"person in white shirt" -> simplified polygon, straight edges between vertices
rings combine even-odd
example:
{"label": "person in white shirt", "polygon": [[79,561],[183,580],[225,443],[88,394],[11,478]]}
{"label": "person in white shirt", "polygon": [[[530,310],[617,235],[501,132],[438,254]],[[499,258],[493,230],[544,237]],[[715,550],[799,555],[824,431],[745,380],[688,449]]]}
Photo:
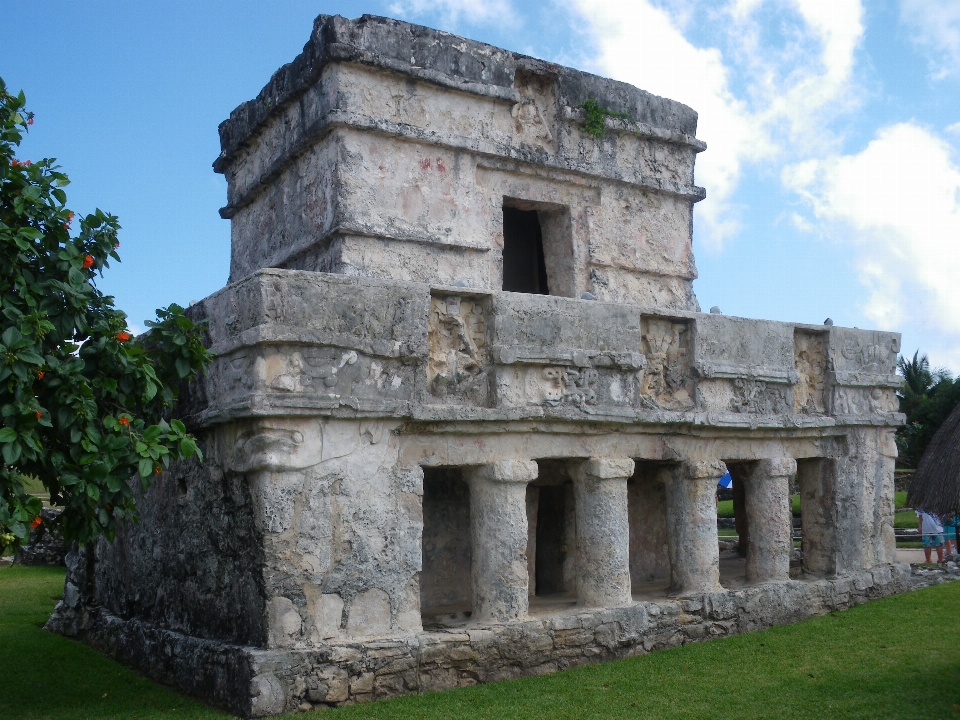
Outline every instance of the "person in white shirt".
{"label": "person in white shirt", "polygon": [[916,509],[915,511],[918,518],[919,531],[922,535],[926,563],[931,563],[931,551],[934,547],[937,551],[938,563],[943,563],[943,527],[939,519],[935,514],[929,513],[921,509]]}

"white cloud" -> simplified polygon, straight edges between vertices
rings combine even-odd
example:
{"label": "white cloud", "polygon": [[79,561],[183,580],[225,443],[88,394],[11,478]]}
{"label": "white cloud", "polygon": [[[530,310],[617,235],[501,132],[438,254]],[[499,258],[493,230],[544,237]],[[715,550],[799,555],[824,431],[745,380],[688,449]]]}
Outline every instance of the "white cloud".
{"label": "white cloud", "polygon": [[577,0],[577,6],[591,25],[600,51],[598,63],[603,72],[653,93],[683,102],[699,112],[698,136],[711,148],[697,159],[697,182],[708,189],[707,199],[698,206],[698,213],[717,243],[737,229],[725,204],[737,185],[741,163],[746,159],[757,159],[770,152],[769,141],[745,104],[732,94],[728,77],[729,71],[718,48],[697,48],[683,36],[671,15],[646,0],[630,3],[611,3],[604,0]]}
{"label": "white cloud", "polygon": [[945,128],[945,132],[956,135],[960,135],[960,122],[958,122],[950,125]]}
{"label": "white cloud", "polygon": [[869,301],[861,310],[879,326],[896,327],[905,324],[912,330],[946,334],[940,352],[948,355],[955,368],[960,360],[960,169],[948,144],[928,130],[912,123],[902,123],[883,128],[860,153],[804,162],[783,169],[783,184],[801,194],[809,203],[815,216],[832,226],[838,240],[852,243],[858,258],[859,279],[870,289]]}
{"label": "white cloud", "polygon": [[910,29],[913,40],[929,58],[932,73],[935,78],[940,79],[951,75],[960,76],[960,3],[955,0],[901,0],[901,22]]}
{"label": "white cloud", "polygon": [[716,248],[739,228],[731,198],[737,187],[744,164],[795,155],[795,148],[824,149],[830,146],[831,135],[823,130],[833,107],[844,107],[851,97],[850,86],[856,51],[863,33],[861,0],[787,0],[792,13],[784,13],[782,24],[789,25],[790,42],[784,43],[766,37],[772,31],[753,17],[766,0],[732,0],[709,20],[721,24],[728,54],[717,47],[699,47],[685,37],[682,30],[690,21],[690,6],[675,0],[639,0],[612,4],[606,0],[575,0],[575,5],[588,22],[599,49],[597,64],[601,72],[649,91],[685,103],[699,112],[698,136],[710,147],[697,161],[697,183],[707,188],[707,199],[697,206],[698,222],[705,240]]}
{"label": "white cloud", "polygon": [[443,24],[454,27],[458,26],[462,20],[475,24],[494,23],[518,23],[518,18],[510,0],[399,0],[389,5],[389,11],[395,16],[417,17],[436,13],[441,18]]}

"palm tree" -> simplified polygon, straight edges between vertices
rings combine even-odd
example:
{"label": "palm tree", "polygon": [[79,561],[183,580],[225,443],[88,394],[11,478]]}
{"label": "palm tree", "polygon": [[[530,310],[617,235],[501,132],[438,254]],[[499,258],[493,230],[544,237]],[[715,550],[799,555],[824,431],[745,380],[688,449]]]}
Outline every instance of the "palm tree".
{"label": "palm tree", "polygon": [[900,411],[906,415],[906,424],[897,431],[897,441],[900,457],[898,462],[912,468],[920,459],[933,434],[956,404],[959,387],[952,380],[950,372],[944,368],[931,369],[928,356],[919,354],[918,349],[910,361],[901,355],[897,362],[898,372],[905,380],[898,392]]}
{"label": "palm tree", "polygon": [[917,349],[912,359],[908,361],[904,356],[900,356],[897,361],[897,367],[905,382],[900,391],[901,397],[909,402],[918,400],[925,395],[933,384],[933,376],[930,371],[928,355],[920,356]]}

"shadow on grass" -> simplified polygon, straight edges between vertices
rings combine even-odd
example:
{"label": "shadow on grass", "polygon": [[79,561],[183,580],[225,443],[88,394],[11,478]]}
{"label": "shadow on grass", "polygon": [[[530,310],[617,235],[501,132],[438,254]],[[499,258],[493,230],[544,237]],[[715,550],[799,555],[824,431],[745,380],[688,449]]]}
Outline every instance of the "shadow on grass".
{"label": "shadow on grass", "polygon": [[[487,718],[501,720],[512,718],[757,718],[833,720],[837,718],[960,718],[960,582],[885,599],[797,624],[541,677],[402,698],[299,716],[338,719]],[[6,720],[52,718],[229,718],[142,678],[85,646],[40,629],[62,588],[63,570],[42,568],[4,568],[0,570],[0,649],[4,665],[0,717]]]}

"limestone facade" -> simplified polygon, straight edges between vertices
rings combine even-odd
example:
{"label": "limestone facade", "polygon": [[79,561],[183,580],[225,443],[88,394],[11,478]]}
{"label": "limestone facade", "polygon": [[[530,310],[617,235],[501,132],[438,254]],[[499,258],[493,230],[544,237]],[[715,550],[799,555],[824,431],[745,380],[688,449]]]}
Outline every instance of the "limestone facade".
{"label": "limestone facade", "polygon": [[[303,53],[220,127],[223,151],[214,166],[227,177],[232,239],[231,284],[190,310],[207,325],[216,360],[207,376],[190,387],[181,408],[202,443],[206,460],[176,465],[139,497],[141,523],[69,558],[67,589],[50,627],[91,640],[146,672],[249,717],[539,673],[807,617],[904,588],[909,571],[895,564],[893,483],[898,334],[700,314],[693,292],[692,207],[705,193],[693,184],[696,114],[687,107],[616,82],[417,26],[366,16],[358,20],[321,16]],[[745,562],[725,566],[717,550],[716,481],[729,469],[743,489]],[[503,279],[514,271],[512,216],[538,226],[539,292],[505,292]],[[607,120],[603,139],[583,133],[584,100],[632,117]],[[789,497],[796,487],[802,499],[802,561],[794,550]]]}

